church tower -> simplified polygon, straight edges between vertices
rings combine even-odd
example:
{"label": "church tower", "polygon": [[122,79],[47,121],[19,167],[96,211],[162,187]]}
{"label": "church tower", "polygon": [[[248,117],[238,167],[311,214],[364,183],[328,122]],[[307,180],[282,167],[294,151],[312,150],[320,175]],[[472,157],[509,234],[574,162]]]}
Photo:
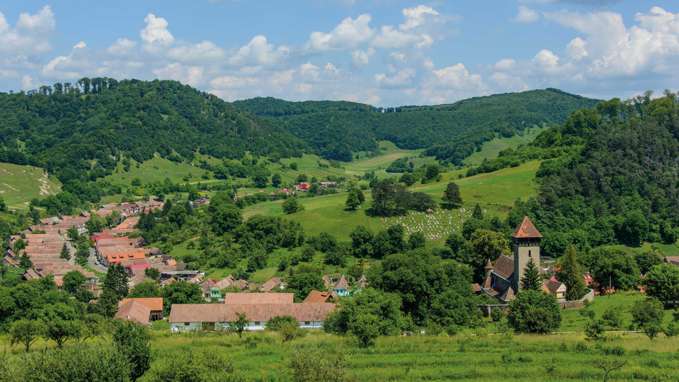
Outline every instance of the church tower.
{"label": "church tower", "polygon": [[529,218],[525,216],[522,222],[513,234],[513,253],[514,263],[513,286],[516,292],[520,292],[521,282],[527,265],[531,259],[539,270],[540,264],[540,241],[542,236]]}

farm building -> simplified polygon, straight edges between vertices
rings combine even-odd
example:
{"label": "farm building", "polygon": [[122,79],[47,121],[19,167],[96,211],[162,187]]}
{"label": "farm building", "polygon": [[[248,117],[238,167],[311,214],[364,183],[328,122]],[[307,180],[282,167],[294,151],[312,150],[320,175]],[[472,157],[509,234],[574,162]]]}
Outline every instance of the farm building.
{"label": "farm building", "polygon": [[249,320],[245,330],[254,331],[265,329],[266,323],[274,317],[289,316],[294,317],[299,323],[300,328],[309,329],[321,329],[326,318],[335,308],[335,304],[327,303],[310,304],[302,303],[279,303],[277,304],[174,304],[171,309],[169,320],[172,332],[181,332],[201,330],[224,330],[229,328],[230,323],[235,322],[241,313]]}

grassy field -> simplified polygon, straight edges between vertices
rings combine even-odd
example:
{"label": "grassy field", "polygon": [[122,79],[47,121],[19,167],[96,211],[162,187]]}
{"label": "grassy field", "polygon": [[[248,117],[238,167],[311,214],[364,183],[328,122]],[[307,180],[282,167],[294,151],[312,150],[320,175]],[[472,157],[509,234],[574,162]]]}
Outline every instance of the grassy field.
{"label": "grassy field", "polygon": [[[613,336],[609,340],[598,343],[585,340],[582,333],[570,333],[547,335],[516,335],[496,333],[488,329],[467,330],[452,336],[381,337],[374,348],[359,349],[351,337],[340,337],[310,330],[306,336],[284,343],[277,334],[269,332],[244,334],[243,338],[222,333],[170,334],[166,324],[160,322],[152,332],[152,364],[169,359],[176,359],[185,352],[219,354],[225,356],[244,381],[293,381],[291,361],[296,351],[303,348],[315,350],[319,357],[341,354],[344,359],[343,369],[349,380],[356,381],[467,381],[488,382],[497,380],[519,382],[556,381],[603,381],[603,372],[597,363],[624,361],[624,366],[610,374],[608,381],[678,381],[679,374],[677,349],[679,345],[675,339],[661,337],[651,341],[641,334],[629,333]],[[7,338],[0,340],[0,349],[18,354],[22,351],[18,347],[9,347]],[[54,345],[39,340],[33,347],[35,352]]]}
{"label": "grassy field", "polygon": [[[445,211],[437,211],[434,215],[412,212],[405,217],[385,218],[368,217],[363,210],[353,211],[344,211],[346,193],[341,193],[311,198],[300,198],[300,202],[304,207],[304,211],[287,216],[290,220],[298,221],[310,235],[316,235],[322,232],[329,232],[341,239],[347,239],[351,231],[358,225],[363,225],[375,231],[395,223],[402,223],[410,233],[420,228],[433,241],[441,241],[454,229],[459,226],[471,208],[478,202],[486,211],[503,216],[516,199],[529,197],[535,194],[534,174],[539,166],[539,162],[529,162],[521,166],[461,179],[456,177],[464,171],[446,172],[440,182],[413,186],[411,190],[429,193],[436,201],[440,201],[444,189],[449,181],[454,180],[460,187],[464,205],[463,210]],[[248,217],[256,214],[282,216],[282,201],[262,203],[247,207],[244,211],[244,216]],[[370,205],[369,191],[365,191],[367,199],[364,208]]]}
{"label": "grassy field", "polygon": [[31,166],[25,166],[6,163],[0,163],[0,197],[2,197],[10,208],[25,208],[31,199],[44,197],[58,192],[61,186],[59,182],[54,178],[49,176],[43,169]]}
{"label": "grassy field", "polygon": [[508,138],[496,138],[483,144],[480,150],[471,155],[464,160],[464,164],[471,166],[478,165],[482,163],[484,159],[492,159],[497,157],[500,152],[506,149],[518,147],[520,145],[532,142],[542,131],[546,130],[546,127],[533,127],[535,128],[526,129],[522,134],[513,136]]}
{"label": "grassy field", "polygon": [[155,182],[162,182],[167,178],[176,183],[181,183],[195,181],[205,181],[201,178],[206,171],[190,164],[184,163],[178,163],[157,156],[142,163],[138,163],[133,161],[129,171],[124,171],[122,165],[119,164],[113,174],[106,177],[107,180],[114,184],[126,186],[131,184],[134,179],[139,179],[143,185]]}

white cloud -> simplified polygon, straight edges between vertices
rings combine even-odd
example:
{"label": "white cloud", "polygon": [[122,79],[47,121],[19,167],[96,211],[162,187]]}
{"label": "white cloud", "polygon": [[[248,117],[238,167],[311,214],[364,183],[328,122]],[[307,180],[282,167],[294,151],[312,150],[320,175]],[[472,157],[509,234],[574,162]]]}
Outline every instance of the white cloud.
{"label": "white cloud", "polygon": [[543,49],[538,52],[535,56],[533,60],[539,67],[546,69],[553,69],[559,67],[559,57],[551,51],[547,49]]}
{"label": "white cloud", "polygon": [[339,69],[333,64],[329,62],[324,66],[324,72],[330,76],[334,77],[335,76],[339,75]]}
{"label": "white cloud", "polygon": [[200,85],[203,81],[204,69],[199,66],[186,66],[180,63],[171,63],[161,68],[157,68],[152,71],[154,75],[161,79],[175,80],[188,85],[195,86]]}
{"label": "white cloud", "polygon": [[47,78],[61,80],[73,80],[78,79],[92,73],[92,66],[86,49],[87,47],[86,43],[81,41],[74,45],[69,55],[65,56],[58,56],[49,61],[41,70],[41,74]]}
{"label": "white cloud", "polygon": [[318,80],[320,75],[320,71],[319,67],[311,63],[308,62],[301,65],[299,69],[299,73],[301,77],[307,80],[316,81]]}
{"label": "white cloud", "polygon": [[354,64],[358,66],[362,66],[367,65],[370,61],[370,57],[374,54],[375,50],[371,48],[370,48],[366,50],[357,50],[352,52],[352,60]]}
{"label": "white cloud", "polygon": [[515,67],[516,63],[517,62],[513,59],[506,58],[500,60],[494,64],[494,69],[500,71],[509,70]]}
{"label": "white cloud", "polygon": [[144,20],[146,24],[145,28],[141,30],[140,34],[141,38],[146,44],[153,45],[167,46],[174,42],[174,37],[168,29],[168,23],[166,19],[157,16],[151,13],[149,13]]}
{"label": "white cloud", "polygon": [[202,62],[220,60],[224,58],[225,54],[221,48],[209,41],[203,41],[195,44],[185,44],[173,47],[166,53],[168,57],[173,60],[183,62]]}
{"label": "white cloud", "polygon": [[440,15],[438,11],[437,11],[431,7],[423,5],[419,5],[416,7],[403,9],[402,12],[406,19],[404,23],[400,25],[400,29],[405,31],[414,29],[418,28],[422,26],[426,23],[428,17],[435,17]]}
{"label": "white cloud", "polygon": [[586,48],[587,43],[579,37],[577,37],[570,41],[567,47],[567,51],[569,55],[573,60],[578,61],[588,56],[587,47]]}
{"label": "white cloud", "polygon": [[15,28],[11,27],[4,16],[0,11],[0,52],[3,52],[16,55],[21,54],[34,54],[48,52],[51,48],[49,41],[50,34],[54,31],[56,24],[53,12],[49,6],[45,6],[35,14],[21,13],[18,20]]}
{"label": "white cloud", "polygon": [[415,77],[416,73],[414,69],[410,68],[406,68],[398,71],[392,76],[382,73],[375,75],[375,80],[380,87],[393,87],[397,88],[411,85]]}
{"label": "white cloud", "polygon": [[214,88],[219,89],[236,89],[248,87],[257,85],[258,81],[256,78],[244,76],[238,76],[226,75],[215,78],[210,81],[210,85]]}
{"label": "white cloud", "polygon": [[521,23],[531,23],[537,21],[540,17],[538,13],[534,10],[525,6],[519,5],[518,12],[514,19],[514,21]]}
{"label": "white cloud", "polygon": [[112,45],[107,48],[107,53],[114,55],[123,55],[127,54],[135,48],[136,42],[126,38],[118,38]]}
{"label": "white cloud", "polygon": [[30,90],[35,88],[34,82],[32,77],[29,75],[23,75],[21,79],[21,86],[22,90]]}
{"label": "white cloud", "polygon": [[56,23],[53,13],[49,5],[45,5],[37,14],[21,13],[17,25],[17,29],[18,29],[35,33],[47,33],[52,31],[55,29]]}
{"label": "white cloud", "polygon": [[480,75],[470,73],[462,63],[458,63],[438,70],[432,70],[441,87],[449,87],[457,89],[461,89],[480,88],[484,86]]}
{"label": "white cloud", "polygon": [[319,32],[315,32],[311,33],[308,44],[309,48],[316,51],[324,51],[336,49],[349,49],[354,48],[370,40],[374,34],[374,29],[370,28],[371,16],[368,14],[363,14],[354,19],[350,17],[346,18],[329,33]]}
{"label": "white cloud", "polygon": [[265,36],[261,35],[254,36],[249,43],[239,49],[228,61],[233,65],[242,65],[246,64],[265,65],[273,65],[277,63],[288,55],[290,50],[285,46],[280,46],[277,48],[272,44],[270,44]]}

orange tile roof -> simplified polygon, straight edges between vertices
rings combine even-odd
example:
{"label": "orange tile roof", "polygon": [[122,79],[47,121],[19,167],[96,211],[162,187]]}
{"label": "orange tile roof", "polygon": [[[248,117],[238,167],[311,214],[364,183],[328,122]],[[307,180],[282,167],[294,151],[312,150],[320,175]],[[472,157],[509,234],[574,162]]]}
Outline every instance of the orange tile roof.
{"label": "orange tile roof", "polygon": [[148,307],[150,311],[163,311],[163,297],[150,297],[148,298],[126,298],[122,299],[119,303],[119,307],[129,302],[135,302],[140,303]]}
{"label": "orange tile roof", "polygon": [[513,235],[514,238],[522,239],[527,238],[525,239],[532,238],[542,238],[541,233],[537,229],[529,218],[525,216],[522,222],[516,230]]}
{"label": "orange tile roof", "polygon": [[325,292],[314,290],[312,290],[302,303],[325,303],[335,298],[335,294],[331,292]]}

